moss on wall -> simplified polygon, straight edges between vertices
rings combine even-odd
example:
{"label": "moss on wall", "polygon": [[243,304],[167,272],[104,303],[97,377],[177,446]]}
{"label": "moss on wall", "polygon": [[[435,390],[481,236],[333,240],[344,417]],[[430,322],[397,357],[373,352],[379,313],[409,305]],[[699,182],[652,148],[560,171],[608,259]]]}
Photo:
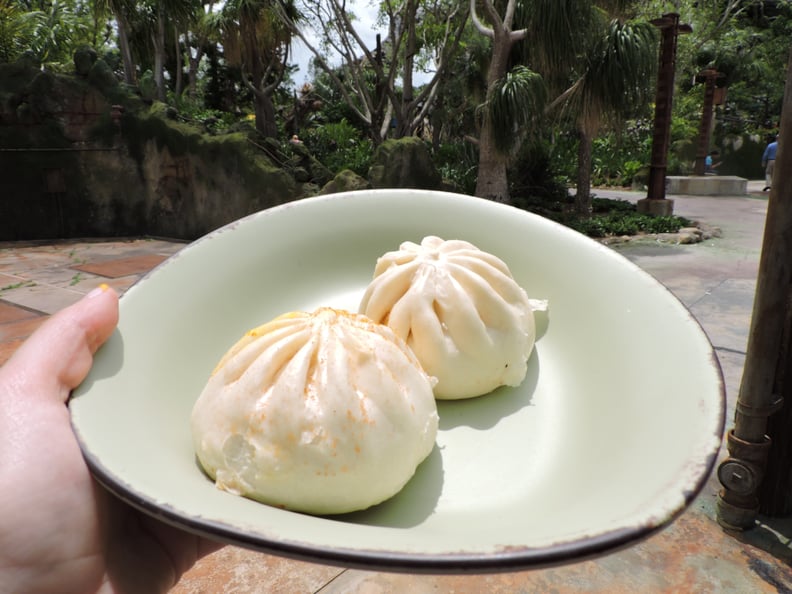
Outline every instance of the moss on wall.
{"label": "moss on wall", "polygon": [[[212,137],[171,118],[164,104],[144,105],[138,96],[120,96],[121,89],[110,85],[112,95],[92,84],[91,79],[45,73],[24,65],[4,65],[0,67],[0,167],[4,173],[0,180],[0,240],[35,239],[93,236],[153,235],[192,239],[249,213],[298,198],[302,190],[290,175],[276,166],[241,133]],[[112,117],[114,103],[125,107],[120,119]]]}

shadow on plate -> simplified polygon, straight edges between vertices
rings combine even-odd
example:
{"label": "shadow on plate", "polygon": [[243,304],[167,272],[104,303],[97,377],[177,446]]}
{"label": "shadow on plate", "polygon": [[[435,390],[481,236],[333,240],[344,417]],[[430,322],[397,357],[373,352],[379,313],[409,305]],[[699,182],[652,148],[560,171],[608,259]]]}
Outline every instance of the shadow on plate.
{"label": "shadow on plate", "polygon": [[443,463],[440,449],[436,444],[431,453],[419,466],[412,478],[399,493],[384,502],[365,510],[327,517],[328,519],[374,526],[396,528],[409,528],[420,524],[433,513],[442,492],[444,478]]}
{"label": "shadow on plate", "polygon": [[501,387],[488,394],[474,398],[459,400],[450,400],[438,401],[439,430],[448,430],[461,426],[467,426],[477,429],[488,429],[493,427],[502,419],[509,416],[530,405],[538,381],[540,364],[538,354],[535,350],[528,361],[526,377],[519,387]]}

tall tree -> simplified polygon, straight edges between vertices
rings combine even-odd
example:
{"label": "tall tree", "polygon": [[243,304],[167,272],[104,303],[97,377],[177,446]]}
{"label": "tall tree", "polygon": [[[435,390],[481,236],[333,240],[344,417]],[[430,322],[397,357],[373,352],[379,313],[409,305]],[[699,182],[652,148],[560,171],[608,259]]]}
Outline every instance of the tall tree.
{"label": "tall tree", "polygon": [[[510,55],[513,47],[527,36],[528,32],[526,28],[513,29],[517,0],[508,0],[503,15],[497,10],[493,0],[481,0],[484,22],[477,13],[476,0],[470,0],[470,9],[472,21],[476,29],[491,40],[492,50],[486,77],[486,103],[492,106],[496,104],[499,89],[502,85],[508,71]],[[495,122],[492,117],[497,113],[491,109],[484,109],[478,142],[479,154],[479,165],[476,195],[499,201],[508,201],[509,197],[507,174],[508,155],[503,149],[507,143],[505,138],[496,137],[496,129],[508,129],[508,122]],[[507,118],[514,114],[503,111],[501,113]]]}
{"label": "tall tree", "polygon": [[[622,10],[629,4],[629,0],[604,0],[594,3],[587,0],[509,0],[497,3],[493,0],[471,0],[471,14],[477,30],[491,40],[491,55],[487,71],[487,86],[486,105],[494,105],[504,88],[521,89],[519,96],[515,91],[511,110],[500,109],[497,113],[512,120],[495,123],[492,109],[484,110],[479,137],[479,165],[476,195],[500,201],[509,201],[507,170],[509,152],[520,139],[519,131],[530,118],[524,112],[541,109],[536,76],[526,77],[527,72],[539,73],[551,97],[561,94],[590,68],[586,66],[602,59],[603,51],[588,58],[589,50],[604,36],[607,20],[601,15]],[[594,89],[591,82],[587,87],[580,82],[574,94],[579,97],[582,90],[586,90],[588,98],[584,104],[597,105],[588,89]],[[522,76],[507,76],[516,66],[521,66]],[[506,78],[523,81],[520,85],[505,85]],[[526,121],[515,120],[522,113]],[[595,114],[594,108],[585,113]],[[629,68],[623,74],[631,75]]]}
{"label": "tall tree", "polygon": [[[412,136],[424,122],[430,110],[436,106],[440,84],[458,50],[467,22],[467,4],[449,0],[407,0],[401,3],[388,0],[382,3],[380,10],[381,18],[391,24],[391,32],[388,37],[388,44],[398,51],[394,71],[401,76],[401,89],[397,87],[398,81],[387,88],[394,121],[394,137]],[[427,82],[416,85],[415,80],[418,72],[424,80],[427,74],[431,74]]]}
{"label": "tall tree", "polygon": [[[307,27],[300,27],[288,18],[284,19],[314,57],[314,63],[329,77],[337,91],[343,95],[348,105],[375,144],[379,144],[392,132],[398,136],[412,134],[424,119],[433,103],[441,77],[457,45],[467,17],[467,11],[459,3],[448,0],[384,0],[380,5],[380,21],[384,33],[377,34],[372,42],[364,39],[369,34],[343,0],[321,0],[316,2],[305,2],[302,9]],[[428,81],[417,91],[413,82],[417,64],[422,60],[431,61],[434,71]],[[395,119],[395,128],[390,127]]]}
{"label": "tall tree", "polygon": [[199,68],[209,43],[220,37],[221,26],[220,13],[217,9],[217,3],[212,0],[202,2],[200,6],[195,7],[184,33],[184,42],[188,63],[188,92],[193,97],[197,95],[198,77]]}
{"label": "tall tree", "polygon": [[652,95],[657,52],[657,35],[653,26],[646,22],[632,23],[612,20],[586,51],[580,74],[573,84],[553,101],[549,109],[560,107],[570,111],[575,122],[579,137],[578,152],[578,169],[575,204],[577,215],[586,217],[591,215],[591,186],[592,144],[605,117],[617,122],[632,115],[649,101]]}
{"label": "tall tree", "polygon": [[118,45],[123,65],[124,77],[124,82],[129,85],[134,85],[137,81],[137,76],[136,65],[133,57],[132,48],[130,44],[130,21],[135,13],[135,4],[134,0],[94,0],[95,4],[95,8],[99,11],[107,11],[111,12],[115,20]]}
{"label": "tall tree", "polygon": [[175,39],[180,24],[188,22],[195,12],[198,0],[148,0],[150,4],[150,12],[153,16],[153,26],[149,28],[154,59],[153,70],[154,80],[157,92],[157,98],[164,102],[166,98],[165,65],[168,39]]}
{"label": "tall tree", "polygon": [[292,0],[229,0],[222,11],[222,36],[226,59],[233,64],[239,65],[246,86],[253,92],[257,131],[268,137],[277,137],[277,124],[273,97],[288,71],[288,63],[293,31],[283,23],[285,18],[294,23],[299,21],[299,15]]}

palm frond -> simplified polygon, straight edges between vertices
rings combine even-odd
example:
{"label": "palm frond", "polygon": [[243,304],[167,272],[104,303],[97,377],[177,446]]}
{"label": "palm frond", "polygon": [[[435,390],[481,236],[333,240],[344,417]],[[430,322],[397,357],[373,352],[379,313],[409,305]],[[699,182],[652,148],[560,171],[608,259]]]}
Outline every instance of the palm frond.
{"label": "palm frond", "polygon": [[628,23],[613,19],[593,46],[589,54],[585,69],[578,79],[551,105],[551,109],[562,106],[564,112],[575,115],[580,127],[593,135],[604,116],[617,121],[632,115],[651,99],[654,88],[658,46],[656,30],[651,24],[642,22]]}
{"label": "palm frond", "polygon": [[486,108],[493,127],[495,142],[499,151],[507,153],[527,134],[532,123],[542,115],[547,98],[546,88],[542,77],[537,73],[524,66],[517,66],[496,84],[489,96]]}
{"label": "palm frond", "polygon": [[593,49],[585,76],[585,92],[610,111],[628,111],[647,99],[652,89],[657,61],[657,37],[655,27],[645,22],[632,23],[615,20],[610,23],[605,32]]}
{"label": "palm frond", "polygon": [[589,0],[524,0],[518,3],[518,9],[515,15],[515,27],[524,27],[529,31],[521,47],[523,51],[523,63],[529,63],[546,78],[549,74],[569,70],[578,58],[582,48],[588,44],[580,37],[593,30],[592,21],[595,17],[595,11]]}

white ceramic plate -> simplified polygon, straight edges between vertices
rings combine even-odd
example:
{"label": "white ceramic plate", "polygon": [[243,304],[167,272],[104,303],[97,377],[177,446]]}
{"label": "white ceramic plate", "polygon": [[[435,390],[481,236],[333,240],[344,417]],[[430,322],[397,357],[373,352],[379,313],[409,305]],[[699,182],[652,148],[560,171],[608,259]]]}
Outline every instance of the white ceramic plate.
{"label": "white ceramic plate", "polygon": [[[98,354],[92,372],[70,400],[73,424],[88,463],[100,482],[127,502],[165,521],[231,543],[291,557],[356,567],[438,572],[512,570],[581,559],[627,545],[670,523],[698,494],[715,462],[724,425],[724,388],[719,365],[707,337],[685,307],[658,282],[612,250],[541,217],[478,198],[417,190],[358,191],[299,201],[249,216],[195,242],[155,269],[122,297],[119,328]],[[429,234],[466,240],[502,258],[531,298],[549,300],[549,319],[530,361],[524,384],[473,400],[441,403],[438,445],[401,494],[371,510],[337,517],[315,517],[274,508],[220,491],[199,469],[192,448],[189,421],[192,406],[219,357],[247,330],[285,312],[325,305],[355,309],[379,256],[407,240],[418,241]]]}

